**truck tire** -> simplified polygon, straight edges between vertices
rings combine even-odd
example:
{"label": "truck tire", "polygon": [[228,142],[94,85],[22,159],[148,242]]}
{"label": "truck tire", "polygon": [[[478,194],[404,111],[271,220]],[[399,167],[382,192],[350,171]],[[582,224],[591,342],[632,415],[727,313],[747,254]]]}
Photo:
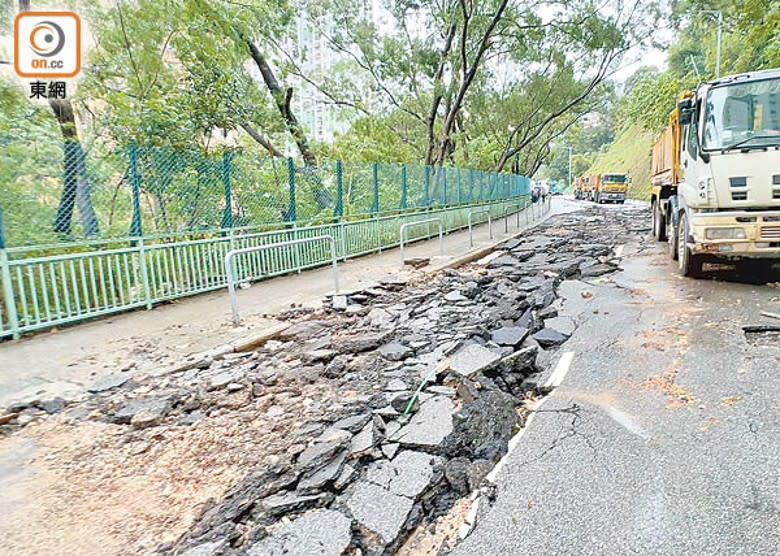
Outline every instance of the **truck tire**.
{"label": "truck tire", "polygon": [[661,211],[660,201],[656,201],[653,203],[652,212],[653,236],[657,241],[662,242],[667,240],[665,219]]}
{"label": "truck tire", "polygon": [[701,255],[694,255],[687,246],[687,239],[690,233],[687,215],[683,213],[680,218],[677,237],[678,267],[681,275],[686,277],[697,278],[702,276],[703,266],[703,261]]}

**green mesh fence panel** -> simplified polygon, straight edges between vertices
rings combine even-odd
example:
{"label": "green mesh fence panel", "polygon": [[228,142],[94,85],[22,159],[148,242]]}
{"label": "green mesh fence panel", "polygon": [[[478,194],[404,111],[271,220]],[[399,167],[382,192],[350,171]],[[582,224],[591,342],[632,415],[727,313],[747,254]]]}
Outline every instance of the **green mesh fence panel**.
{"label": "green mesh fence panel", "polygon": [[292,160],[272,159],[258,150],[219,147],[204,151],[130,144],[122,147],[63,141],[56,127],[20,138],[0,137],[0,206],[5,212],[5,237],[8,248],[53,244],[82,243],[86,240],[116,240],[136,237],[175,238],[187,235],[210,233],[224,235],[228,229],[267,228],[296,222],[314,224],[332,222],[334,218],[389,214],[408,209],[418,209],[497,200],[529,193],[530,181],[527,177],[451,167],[437,168],[413,164],[321,161],[316,168]]}
{"label": "green mesh fence panel", "polygon": [[296,192],[297,216],[298,220],[320,220],[332,218],[337,200],[336,174],[334,165],[329,162],[320,167],[302,166],[296,166]]}
{"label": "green mesh fence panel", "polygon": [[364,214],[370,213],[373,201],[373,177],[372,168],[370,164],[354,162],[344,162],[344,212],[345,216]]}
{"label": "green mesh fence panel", "polygon": [[288,165],[286,160],[258,156],[253,153],[237,152],[230,157],[230,177],[232,197],[232,226],[237,227],[245,227],[288,220],[289,196]]}

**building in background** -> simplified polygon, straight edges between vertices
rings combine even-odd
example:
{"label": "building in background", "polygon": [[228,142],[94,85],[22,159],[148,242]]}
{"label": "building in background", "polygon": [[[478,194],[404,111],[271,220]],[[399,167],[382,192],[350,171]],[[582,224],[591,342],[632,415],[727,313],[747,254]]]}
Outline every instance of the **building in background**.
{"label": "building in background", "polygon": [[[356,63],[349,54],[340,51],[330,43],[329,38],[334,32],[334,23],[328,14],[313,21],[304,0],[296,6],[298,14],[295,25],[295,36],[288,37],[286,44],[287,53],[293,58],[294,63],[304,75],[309,76],[317,83],[339,72],[353,76],[363,73],[361,71],[349,72],[349,65]],[[356,114],[354,109],[337,105],[316,87],[301,77],[290,75],[287,82],[296,90],[291,103],[296,115],[306,130],[310,138],[316,141],[330,142],[334,139],[335,134],[347,131]],[[380,29],[389,29],[391,18],[389,13],[383,8],[381,0],[367,0],[363,2],[360,15],[370,21]],[[371,92],[373,84],[367,83],[361,89],[361,101],[369,105],[378,101]]]}

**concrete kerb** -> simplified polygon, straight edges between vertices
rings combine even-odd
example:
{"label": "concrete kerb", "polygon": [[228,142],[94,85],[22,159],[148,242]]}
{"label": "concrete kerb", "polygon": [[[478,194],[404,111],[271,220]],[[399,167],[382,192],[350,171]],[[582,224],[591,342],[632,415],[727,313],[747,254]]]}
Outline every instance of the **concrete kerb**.
{"label": "concrete kerb", "polygon": [[539,220],[532,223],[510,236],[494,242],[446,262],[424,270],[425,274],[432,274],[447,269],[455,268],[472,262],[481,258],[496,249],[497,247],[511,239],[516,239],[528,231],[532,230],[540,224],[544,222],[552,215],[552,211],[547,211]]}
{"label": "concrete kerb", "polygon": [[161,375],[166,375],[181,372],[195,368],[205,364],[211,361],[221,359],[227,354],[231,353],[248,351],[269,340],[276,338],[291,325],[287,323],[280,323],[264,329],[258,332],[214,347],[208,350],[194,354],[184,359],[184,361],[178,365],[158,371],[152,374]]}

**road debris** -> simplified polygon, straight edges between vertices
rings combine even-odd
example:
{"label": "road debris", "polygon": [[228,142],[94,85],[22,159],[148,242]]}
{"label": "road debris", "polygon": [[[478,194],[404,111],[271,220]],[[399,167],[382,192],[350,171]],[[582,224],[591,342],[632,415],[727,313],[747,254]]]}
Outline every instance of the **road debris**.
{"label": "road debris", "polygon": [[[480,261],[413,281],[388,280],[375,287],[329,298],[320,310],[296,308],[281,316],[285,327],[245,354],[226,352],[158,377],[124,373],[100,384],[85,401],[57,404],[35,399],[5,410],[4,434],[29,436],[43,441],[54,434],[73,434],[86,424],[98,431],[79,451],[50,454],[44,461],[72,491],[88,487],[73,457],[88,458],[90,470],[110,483],[124,477],[143,477],[164,452],[169,462],[199,468],[198,484],[158,511],[178,519],[148,523],[141,535],[137,529],[122,530],[115,518],[105,515],[86,534],[97,535],[107,526],[124,551],[171,554],[314,552],[388,554],[400,549],[413,531],[447,522],[448,534],[433,536],[453,542],[461,523],[441,519],[464,497],[479,489],[485,477],[506,452],[509,439],[525,423],[521,408],[525,399],[538,395],[530,379],[578,326],[563,310],[556,290],[563,280],[617,270],[619,264],[607,242],[631,217],[594,211],[554,217],[532,234],[514,240]],[[54,512],[83,514],[71,497],[48,502]],[[121,467],[103,468],[108,452],[123,457]],[[132,515],[150,515],[142,503],[125,509]],[[23,529],[40,536],[44,523],[26,523]],[[89,498],[107,496],[89,483]],[[584,229],[575,225],[584,218],[593,224]],[[105,553],[121,553],[106,544]],[[472,509],[469,528],[477,517]]]}

